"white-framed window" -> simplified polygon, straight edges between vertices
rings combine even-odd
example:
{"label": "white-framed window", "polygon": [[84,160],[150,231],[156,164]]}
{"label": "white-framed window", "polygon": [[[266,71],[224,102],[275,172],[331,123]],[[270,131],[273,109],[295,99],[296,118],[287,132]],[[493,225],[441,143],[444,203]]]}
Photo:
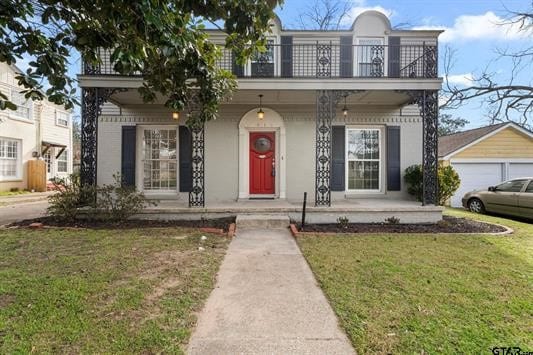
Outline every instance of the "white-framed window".
{"label": "white-framed window", "polygon": [[32,102],[30,99],[26,99],[23,94],[15,89],[11,89],[11,101],[17,105],[17,110],[12,113],[12,115],[28,120],[33,120],[32,113]]}
{"label": "white-framed window", "polygon": [[56,125],[64,127],[68,127],[69,121],[69,114],[66,112],[56,110],[55,112],[56,114]]}
{"label": "white-framed window", "polygon": [[57,172],[60,173],[67,173],[68,171],[68,152],[66,149],[57,157],[56,162],[57,160]]}
{"label": "white-framed window", "polygon": [[176,191],[177,187],[177,131],[176,127],[170,127],[166,128],[147,128],[143,130],[143,174],[143,189],[150,191]]}
{"label": "white-framed window", "polygon": [[346,131],[346,145],[347,149],[346,156],[347,161],[346,166],[346,171],[347,191],[360,191],[377,192],[381,190],[381,150],[381,137],[382,133],[380,128],[348,128]]}
{"label": "white-framed window", "polygon": [[0,181],[10,180],[17,179],[21,179],[22,172],[21,159],[21,141],[12,139],[4,138],[0,138]]}
{"label": "white-framed window", "polygon": [[360,77],[383,77],[386,72],[385,64],[386,64],[385,58],[386,56],[384,42],[384,38],[359,38],[357,41],[356,53],[357,63],[356,71]]}

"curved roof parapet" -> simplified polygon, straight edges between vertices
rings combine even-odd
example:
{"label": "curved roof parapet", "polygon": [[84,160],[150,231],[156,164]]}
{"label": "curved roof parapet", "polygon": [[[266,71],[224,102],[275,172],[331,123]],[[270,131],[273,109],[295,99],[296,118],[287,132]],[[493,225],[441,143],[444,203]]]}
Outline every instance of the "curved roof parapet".
{"label": "curved roof parapet", "polygon": [[369,34],[369,35],[382,33],[386,32],[391,31],[392,27],[389,19],[386,15],[379,11],[373,10],[367,10],[358,15],[351,26],[351,30],[360,33]]}

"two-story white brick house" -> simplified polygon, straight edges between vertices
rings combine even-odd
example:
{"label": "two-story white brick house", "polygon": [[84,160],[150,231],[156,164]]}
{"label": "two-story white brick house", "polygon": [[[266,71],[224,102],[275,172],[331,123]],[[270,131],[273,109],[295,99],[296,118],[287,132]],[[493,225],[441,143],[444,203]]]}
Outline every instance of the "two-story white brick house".
{"label": "two-story white brick house", "polygon": [[72,172],[72,136],[71,113],[60,106],[52,104],[46,100],[40,101],[26,100],[20,92],[24,89],[19,87],[15,78],[19,70],[14,66],[10,66],[4,63],[0,63],[0,91],[8,96],[12,102],[16,103],[18,107],[17,111],[7,110],[0,111],[0,191],[7,191],[11,189],[26,189],[28,177],[27,162],[33,159],[44,159],[46,163],[47,175],[48,180],[57,177],[65,177]]}
{"label": "two-story white brick house", "polygon": [[[185,114],[175,115],[160,103],[144,104],[137,90],[142,83],[142,77],[116,75],[108,53],[102,50],[102,64],[96,67],[85,66],[79,78],[83,91],[82,124],[82,177],[86,183],[110,183],[113,173],[120,172],[126,183],[135,186],[147,195],[165,201],[181,213],[200,213],[243,206],[250,200],[256,200],[253,206],[278,206],[270,211],[296,211],[295,207],[301,204],[304,192],[308,193],[313,210],[332,214],[348,214],[356,220],[356,212],[370,211],[379,212],[373,220],[382,221],[384,215],[409,211],[420,211],[417,221],[434,221],[441,217],[441,210],[434,207],[436,196],[438,90],[442,81],[438,76],[438,31],[393,30],[387,16],[375,11],[360,14],[348,31],[308,31],[284,29],[278,18],[273,21],[266,53],[259,53],[244,66],[237,65],[231,52],[225,49],[219,65],[233,72],[238,78],[238,90],[230,101],[221,104],[219,116],[201,128],[190,129],[185,126]],[[404,170],[411,164],[424,164],[425,180],[424,206],[414,203],[403,181]],[[213,29],[210,33],[213,41],[224,44],[224,34]],[[266,199],[281,202],[276,205]]]}

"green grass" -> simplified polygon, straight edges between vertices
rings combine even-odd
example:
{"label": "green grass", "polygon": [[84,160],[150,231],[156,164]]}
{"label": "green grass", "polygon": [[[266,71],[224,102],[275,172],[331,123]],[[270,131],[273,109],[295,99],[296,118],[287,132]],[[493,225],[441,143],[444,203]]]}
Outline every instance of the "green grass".
{"label": "green grass", "polygon": [[404,234],[335,236],[331,237],[307,236],[298,240],[300,246],[347,334],[359,353],[393,353],[397,354],[444,353],[489,353],[494,346],[518,346],[530,352],[533,348],[533,225],[495,217],[475,215],[457,210],[447,210],[448,214],[504,224],[514,229],[516,233],[510,236],[460,235],[408,235]]}
{"label": "green grass", "polygon": [[[115,230],[75,230],[59,229],[37,230],[0,230],[0,353],[168,353],[181,353],[195,323],[195,315],[214,286],[215,276],[227,245],[226,238],[211,236],[201,242],[199,234],[191,230],[166,228],[162,229]],[[201,244],[206,251],[197,251]]]}

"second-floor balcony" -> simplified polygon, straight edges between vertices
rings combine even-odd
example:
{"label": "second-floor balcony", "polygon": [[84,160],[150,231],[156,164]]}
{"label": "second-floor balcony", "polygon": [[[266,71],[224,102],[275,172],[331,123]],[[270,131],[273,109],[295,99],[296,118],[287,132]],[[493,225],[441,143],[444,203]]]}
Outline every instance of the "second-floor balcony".
{"label": "second-floor balcony", "polygon": [[[265,52],[257,53],[244,65],[239,65],[233,52],[222,47],[222,55],[218,61],[218,65],[222,68],[230,71],[239,78],[312,78],[316,79],[347,78],[390,78],[429,79],[438,77],[438,50],[436,44],[404,45],[383,45],[379,44],[365,45],[346,45],[324,42],[299,44],[268,44]],[[97,66],[83,65],[83,75],[120,75],[114,69],[110,59],[110,50],[100,50],[101,63]]]}

